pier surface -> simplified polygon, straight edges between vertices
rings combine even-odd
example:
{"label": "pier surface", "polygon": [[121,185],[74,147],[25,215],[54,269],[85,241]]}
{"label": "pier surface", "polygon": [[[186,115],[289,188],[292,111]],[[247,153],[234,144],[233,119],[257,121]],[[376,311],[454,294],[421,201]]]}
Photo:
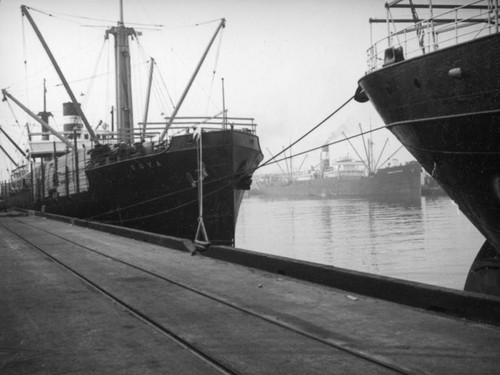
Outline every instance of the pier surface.
{"label": "pier surface", "polygon": [[361,295],[215,259],[78,226],[37,216],[5,216],[0,217],[0,374],[7,374],[308,374],[499,374],[500,328]]}

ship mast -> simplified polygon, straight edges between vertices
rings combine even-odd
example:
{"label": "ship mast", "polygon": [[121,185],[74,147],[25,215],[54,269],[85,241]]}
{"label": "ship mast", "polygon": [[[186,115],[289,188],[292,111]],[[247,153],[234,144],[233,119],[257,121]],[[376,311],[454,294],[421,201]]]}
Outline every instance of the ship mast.
{"label": "ship mast", "polygon": [[117,124],[118,142],[133,143],[133,114],[132,97],[131,70],[129,40],[129,36],[133,37],[137,35],[133,28],[125,27],[123,19],[123,0],[120,0],[120,19],[115,27],[112,27],[106,31],[106,39],[110,33],[114,36],[115,46],[115,79]]}
{"label": "ship mast", "polygon": [[[43,84],[43,111],[38,113],[38,115],[44,122],[48,124],[49,122],[49,117],[53,115],[49,112],[47,112],[46,99],[47,90],[46,87],[46,80],[44,77]],[[46,129],[42,124],[42,134],[43,132],[42,139],[45,140],[49,140],[49,135],[50,133],[48,129]]]}

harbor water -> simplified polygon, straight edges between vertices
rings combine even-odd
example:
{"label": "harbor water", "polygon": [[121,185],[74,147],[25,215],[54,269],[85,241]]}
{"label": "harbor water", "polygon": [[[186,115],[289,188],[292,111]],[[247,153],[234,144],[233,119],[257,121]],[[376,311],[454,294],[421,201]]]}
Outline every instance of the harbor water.
{"label": "harbor water", "polygon": [[485,238],[471,224],[449,197],[422,197],[419,203],[386,203],[363,200],[343,199],[272,200],[257,196],[245,198],[240,211],[236,233],[236,246],[239,248],[354,270],[457,289],[463,289],[469,269]]}

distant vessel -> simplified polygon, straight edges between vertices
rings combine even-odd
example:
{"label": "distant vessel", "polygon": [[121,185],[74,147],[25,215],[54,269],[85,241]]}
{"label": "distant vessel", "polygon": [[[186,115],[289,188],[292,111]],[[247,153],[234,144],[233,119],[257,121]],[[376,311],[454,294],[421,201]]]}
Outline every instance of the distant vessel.
{"label": "distant vessel", "polygon": [[[161,124],[147,124],[147,110],[140,127],[134,126],[132,108],[131,68],[128,41],[130,37],[137,37],[135,30],[124,25],[122,8],[120,22],[105,33],[115,36],[117,132],[98,125],[91,127],[56,61],[26,7],[22,6],[22,13],[32,25],[66,89],[71,101],[64,104],[63,111],[65,117],[64,132],[58,132],[48,124],[49,113],[45,110],[36,116],[6,90],[2,91],[5,99],[16,103],[42,125],[41,139],[35,139],[36,134],[32,134],[27,162],[15,169],[10,180],[1,184],[1,195],[9,206],[33,209],[55,214],[87,219],[190,239],[205,243],[233,245],[236,221],[244,192],[250,188],[252,174],[263,158],[253,118],[228,118],[225,109],[213,117],[178,118],[177,113],[196,75],[196,70],[171,116]],[[216,36],[226,23],[222,19],[199,64],[198,70]]]}
{"label": "distant vessel", "polygon": [[[471,269],[465,286],[466,290],[500,295],[500,58],[500,42],[498,1],[473,1],[462,5],[439,4],[430,1],[426,4],[407,3],[397,0],[386,4],[387,20],[370,19],[372,23],[381,22],[387,23],[390,35],[368,49],[369,62],[368,73],[360,79],[355,98],[361,102],[369,100],[380,114],[387,127],[401,142],[458,205],[460,209],[486,238]],[[396,8],[411,9],[412,19],[399,18],[393,13]],[[400,22],[411,22],[411,27],[398,31],[396,26]],[[418,16],[417,10],[431,13],[424,20]]]}
{"label": "distant vessel", "polygon": [[416,162],[410,162],[404,165],[395,165],[374,170],[370,167],[370,163],[346,157],[330,163],[328,145],[322,149],[321,166],[317,171],[313,168],[305,172],[260,176],[256,180],[254,189],[262,196],[288,198],[358,198],[388,201],[397,201],[420,202],[421,192],[421,166]]}

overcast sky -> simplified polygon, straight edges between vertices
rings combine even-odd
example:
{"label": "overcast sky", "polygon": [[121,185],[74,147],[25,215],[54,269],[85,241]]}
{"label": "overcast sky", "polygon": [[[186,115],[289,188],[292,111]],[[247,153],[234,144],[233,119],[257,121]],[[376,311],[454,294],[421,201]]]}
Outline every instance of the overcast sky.
{"label": "overcast sky", "polygon": [[[333,0],[191,0],[176,1],[155,0],[124,0],[124,22],[141,32],[140,47],[132,42],[133,66],[145,77],[149,55],[153,56],[171,97],[153,95],[149,120],[160,121],[164,110],[168,115],[172,109],[170,100],[177,101],[216,27],[218,18],[227,18],[227,27],[216,41],[194,86],[179,115],[214,115],[222,109],[221,78],[225,80],[226,104],[230,116],[255,118],[263,152],[268,157],[267,148],[276,153],[321,121],[354,93],[358,80],[366,71],[366,51],[370,43],[369,17],[385,17],[384,0],[337,1]],[[38,0],[34,1],[2,0],[0,4],[0,88],[6,88],[36,112],[42,110],[42,79],[47,78],[48,94],[48,109],[55,115],[55,127],[62,127],[62,102],[69,100],[28,22],[21,17],[20,5],[24,4],[53,15],[31,12],[78,97],[84,104],[84,109],[93,127],[101,120],[109,121],[109,109],[114,100],[113,77],[107,73],[113,66],[111,43],[102,47],[106,25],[113,26],[118,18],[118,0]],[[297,152],[319,146],[329,140],[339,139],[342,130],[351,135],[359,132],[358,122],[366,129],[383,125],[370,103],[360,104],[353,102],[293,149]],[[14,117],[7,103],[0,103],[0,125],[20,142],[26,137],[15,123],[15,117],[21,125],[32,120],[16,107]],[[146,80],[137,75],[133,82],[135,122],[142,120]],[[376,156],[385,140],[389,136],[389,149],[384,155],[398,148],[400,144],[385,129],[374,135]],[[347,144],[330,148],[331,157],[356,156]],[[7,178],[6,169],[13,167],[3,153],[0,157],[0,179]],[[319,162],[319,151],[309,154],[304,165],[308,167]],[[0,143],[18,157],[1,134]],[[401,161],[411,159],[406,151],[397,155]],[[97,76],[91,87],[86,77]],[[294,161],[295,167],[302,163],[303,156]]]}

